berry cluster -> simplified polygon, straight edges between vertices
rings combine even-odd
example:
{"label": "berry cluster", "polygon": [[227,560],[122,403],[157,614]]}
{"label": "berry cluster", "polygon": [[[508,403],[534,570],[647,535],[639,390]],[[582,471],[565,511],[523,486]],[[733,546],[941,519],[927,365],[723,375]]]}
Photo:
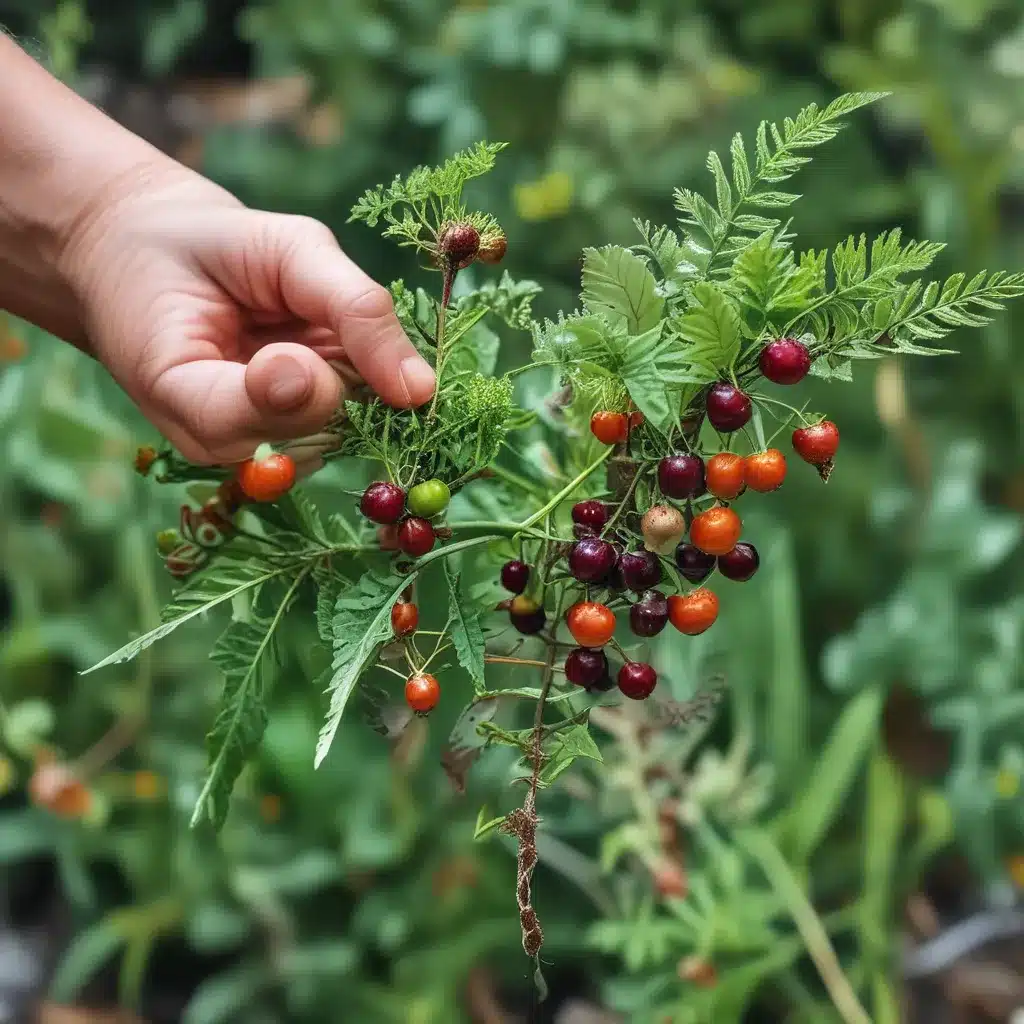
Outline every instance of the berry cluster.
{"label": "berry cluster", "polygon": [[[452,493],[447,484],[437,478],[417,483],[407,492],[393,482],[377,481],[367,487],[360,499],[360,511],[368,519],[378,525],[378,541],[382,550],[400,550],[411,557],[420,557],[432,550],[437,539],[451,534],[436,523],[447,509]],[[406,681],[405,698],[410,709],[421,715],[428,714],[440,700],[440,685],[434,676],[422,670],[413,673]],[[414,635],[419,625],[419,609],[411,600],[398,600],[391,609],[391,627],[397,641]]]}
{"label": "berry cluster", "polygon": [[[731,504],[748,489],[762,493],[774,492],[783,484],[787,468],[785,454],[771,446],[744,456],[725,449],[705,458],[692,442],[688,451],[669,454],[656,460],[632,459],[631,468],[637,480],[649,476],[663,499],[642,510],[631,503],[632,487],[618,504],[597,500],[579,501],[571,511],[575,542],[565,545],[553,572],[564,572],[579,585],[579,600],[568,609],[564,621],[577,646],[564,661],[564,672],[569,682],[595,692],[614,687],[605,648],[610,646],[625,659],[615,679],[625,697],[643,700],[654,691],[658,677],[652,665],[630,659],[615,641],[618,611],[624,613],[633,636],[646,639],[658,635],[669,623],[683,635],[700,635],[714,623],[719,613],[719,598],[704,584],[715,570],[728,581],[750,581],[761,563],[754,544],[741,540],[742,521]],[[512,626],[524,635],[542,632],[547,618],[542,602],[530,593],[536,576],[525,561],[508,561],[501,570],[501,582],[515,597],[507,605]],[[721,380],[706,391],[704,412],[721,439],[743,429],[752,418],[753,398],[735,384]],[[760,354],[760,371],[769,381],[795,385],[808,373],[812,361],[806,346],[794,338],[772,340]],[[839,431],[829,420],[797,427],[792,436],[793,449],[826,478],[838,447]],[[631,434],[645,422],[641,413],[598,410],[591,419],[591,432],[604,444],[620,446],[628,458]],[[694,437],[700,421],[683,425],[683,437]],[[668,595],[660,588],[668,576],[674,585]],[[639,520],[639,536],[630,523]],[[683,581],[695,585],[688,592]]]}

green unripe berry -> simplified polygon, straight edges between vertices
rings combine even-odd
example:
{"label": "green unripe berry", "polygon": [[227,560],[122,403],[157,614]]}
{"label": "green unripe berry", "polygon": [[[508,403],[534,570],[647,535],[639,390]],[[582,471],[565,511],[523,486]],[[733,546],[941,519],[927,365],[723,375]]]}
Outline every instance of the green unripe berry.
{"label": "green unripe berry", "polygon": [[450,502],[451,494],[447,485],[439,479],[431,479],[418,484],[410,489],[407,496],[407,506],[413,515],[428,519],[435,517],[444,511]]}

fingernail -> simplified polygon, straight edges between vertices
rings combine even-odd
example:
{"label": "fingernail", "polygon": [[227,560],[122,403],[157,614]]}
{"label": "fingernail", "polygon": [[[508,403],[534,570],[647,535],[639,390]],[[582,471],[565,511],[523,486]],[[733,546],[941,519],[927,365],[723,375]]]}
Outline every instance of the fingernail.
{"label": "fingernail", "polygon": [[420,405],[427,401],[433,393],[435,385],[435,375],[433,370],[426,361],[419,357],[408,357],[400,363],[399,371],[410,401],[414,405]]}
{"label": "fingernail", "polygon": [[266,395],[268,404],[274,411],[284,413],[293,411],[304,403],[310,394],[312,382],[306,368],[293,359],[283,358],[271,362],[269,369],[272,379],[267,389]]}

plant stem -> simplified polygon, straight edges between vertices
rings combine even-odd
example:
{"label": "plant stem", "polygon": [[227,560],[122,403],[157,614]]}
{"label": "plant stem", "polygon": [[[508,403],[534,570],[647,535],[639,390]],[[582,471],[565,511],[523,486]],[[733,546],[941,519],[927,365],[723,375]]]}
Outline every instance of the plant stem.
{"label": "plant stem", "polygon": [[495,531],[500,531],[510,534],[527,534],[537,539],[544,539],[544,533],[530,528],[524,528],[523,524],[519,523],[495,521],[479,521],[471,520],[457,522],[448,524],[450,529],[454,531],[473,529],[481,529]]}
{"label": "plant stem", "polygon": [[613,449],[609,446],[603,454],[558,492],[549,502],[520,525],[521,530],[528,529],[544,518],[574,491],[611,456]]}
{"label": "plant stem", "polygon": [[631,499],[636,488],[642,472],[638,466],[629,484],[626,492],[613,515],[603,529],[601,533],[602,538],[610,532],[622,515]]}
{"label": "plant stem", "polygon": [[439,395],[444,362],[447,354],[444,346],[445,339],[446,315],[450,300],[452,287],[455,277],[456,271],[450,264],[446,263],[443,273],[443,290],[441,302],[438,307],[437,324],[435,336],[436,342],[435,371],[435,388],[428,414],[428,420],[433,420],[436,416],[436,409]]}

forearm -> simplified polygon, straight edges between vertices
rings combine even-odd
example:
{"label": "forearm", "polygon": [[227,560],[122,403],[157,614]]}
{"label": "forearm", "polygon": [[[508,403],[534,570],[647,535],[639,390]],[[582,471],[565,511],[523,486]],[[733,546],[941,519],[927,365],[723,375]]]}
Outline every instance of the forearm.
{"label": "forearm", "polygon": [[51,76],[11,40],[0,33],[0,306],[80,345],[84,339],[78,298],[68,272],[69,249],[88,233],[88,223],[98,210],[155,164],[170,162],[145,142],[125,130]]}

